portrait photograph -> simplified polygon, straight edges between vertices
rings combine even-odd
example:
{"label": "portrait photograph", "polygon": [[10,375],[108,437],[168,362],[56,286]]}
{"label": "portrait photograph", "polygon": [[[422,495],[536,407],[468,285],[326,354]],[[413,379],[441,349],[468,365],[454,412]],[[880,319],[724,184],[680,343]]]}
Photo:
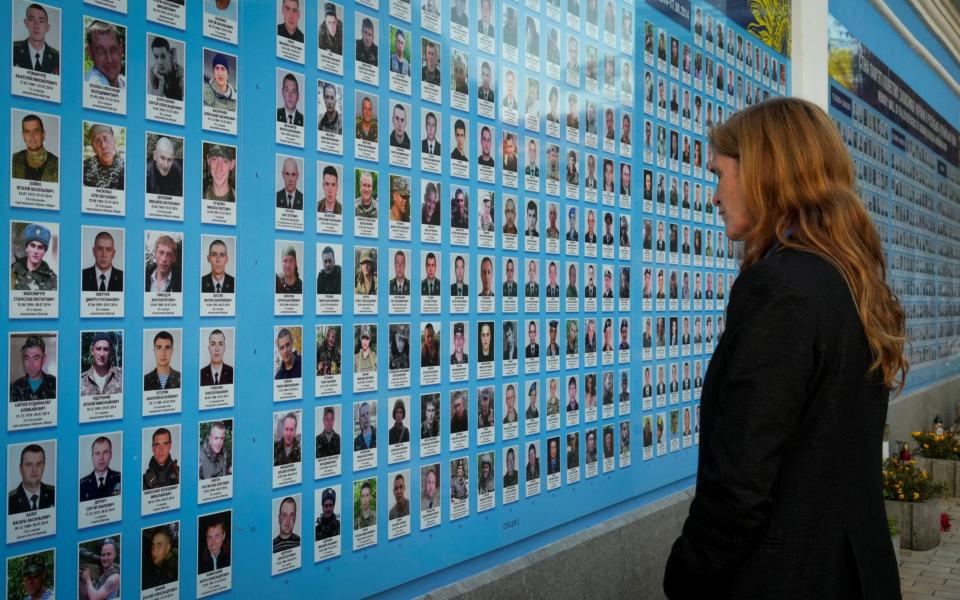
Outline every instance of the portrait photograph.
{"label": "portrait photograph", "polygon": [[318,133],[317,146],[319,151],[339,155],[343,155],[343,87],[334,82],[318,80],[317,85],[318,98],[317,105]]}
{"label": "portrait photograph", "polygon": [[337,484],[328,486],[319,487],[314,490],[314,498],[316,518],[314,536],[315,545],[314,556],[314,561],[318,562],[339,556],[341,552],[341,529],[342,509],[344,502],[341,485]]}
{"label": "portrait photograph", "polygon": [[274,498],[272,502],[271,521],[272,550],[271,563],[271,574],[276,575],[290,570],[299,568],[301,564],[301,537],[298,532],[302,530],[302,497],[300,493]]}
{"label": "portrait photograph", "polygon": [[147,596],[145,592],[152,591],[179,594],[180,578],[180,521],[173,521],[168,523],[141,529],[141,583],[140,587],[143,597]]}
{"label": "portrait photograph", "polygon": [[148,231],[144,232],[143,252],[144,268],[144,315],[149,316],[181,316],[182,309],[183,234],[179,232]]}
{"label": "portrait photograph", "polygon": [[58,420],[57,398],[58,394],[58,333],[51,331],[39,332],[10,332],[8,340],[8,367],[9,395],[7,415],[8,419],[8,430],[28,429],[56,425]]}
{"label": "portrait photograph", "polygon": [[122,25],[88,16],[83,16],[83,107],[119,114],[126,114],[126,82],[127,77],[126,68],[127,28]]}
{"label": "portrait photograph", "polygon": [[83,212],[121,216],[125,214],[125,206],[127,139],[127,128],[107,124],[83,121],[82,202]]}
{"label": "portrait photograph", "polygon": [[80,376],[79,380],[80,398],[80,423],[88,422],[119,419],[123,418],[123,395],[124,335],[123,330],[95,330],[80,332]]}
{"label": "portrait photograph", "polygon": [[343,27],[344,11],[342,5],[327,1],[322,4],[319,12],[318,37],[318,69],[339,75],[343,74]]}
{"label": "portrait photograph", "polygon": [[232,525],[232,509],[198,516],[197,521],[197,597],[203,597],[231,589],[232,585],[232,562],[233,548]]}
{"label": "portrait photograph", "polygon": [[60,143],[61,131],[60,116],[17,109],[11,109],[10,136],[11,168],[10,195],[10,205],[14,207],[56,210],[60,209],[60,168],[59,157],[61,153]]}
{"label": "portrait photograph", "polygon": [[121,589],[121,536],[119,532],[105,537],[101,536],[79,543],[78,548],[79,579],[78,598],[93,598],[114,596],[119,597]]}
{"label": "portrait photograph", "polygon": [[355,79],[364,83],[374,86],[379,86],[379,29],[379,19],[373,17],[361,12],[356,12],[354,17],[355,63]]}
{"label": "portrait photograph", "polygon": [[411,55],[413,46],[410,31],[403,29],[391,24],[389,28],[389,86],[391,90],[409,96],[411,92],[411,80],[412,76]]}
{"label": "portrait photograph", "polygon": [[204,47],[201,90],[202,106],[202,125],[203,129],[236,135],[237,131],[239,93],[238,88],[239,69],[238,56]]}
{"label": "portrait photograph", "polygon": [[145,175],[145,216],[151,218],[182,221],[184,217],[184,173],[185,143],[184,138],[171,135],[147,132],[145,138],[145,154],[146,158]]}
{"label": "portrait photograph", "polygon": [[7,599],[54,598],[56,593],[55,580],[55,548],[8,557],[6,561],[6,570],[7,578],[6,587]]}
{"label": "portrait photograph", "polygon": [[274,240],[274,262],[275,286],[274,313],[280,315],[298,315],[303,314],[303,281],[301,276],[300,265],[305,262],[303,241]]}
{"label": "portrait photograph", "polygon": [[275,181],[274,186],[276,190],[275,197],[275,228],[294,231],[303,231],[304,227],[304,160],[300,157],[277,154],[275,161]]}
{"label": "portrait photograph", "polygon": [[167,329],[144,329],[142,354],[143,360],[143,413],[148,415],[181,412],[182,364],[182,330],[177,327]]}
{"label": "portrait photograph", "polygon": [[424,36],[421,40],[421,63],[420,67],[421,75],[421,98],[436,103],[441,103],[441,82],[443,81],[442,44],[439,42]]}
{"label": "portrait photograph", "polygon": [[61,9],[45,3],[36,3],[29,0],[13,0],[12,5],[11,37],[13,45],[12,55],[11,92],[17,95],[57,102],[61,99],[60,81],[61,59]]}
{"label": "portrait photograph", "polygon": [[359,90],[355,90],[354,94],[355,126],[354,144],[356,157],[375,162],[378,160],[379,138],[379,97],[375,94]]}
{"label": "portrait photograph", "polygon": [[302,74],[278,68],[276,72],[276,91],[275,104],[276,108],[275,123],[275,137],[277,143],[302,148],[304,144],[305,108],[305,78]]}
{"label": "portrait photograph", "polygon": [[277,23],[276,38],[276,56],[296,63],[305,64],[305,53],[304,18],[306,11],[306,3],[301,7],[301,0],[276,0],[276,8],[275,19]]}
{"label": "portrait photograph", "polygon": [[236,223],[237,181],[237,147],[225,144],[203,142],[202,147],[202,211],[201,222],[232,225]]}
{"label": "portrait photograph", "polygon": [[199,406],[201,410],[233,406],[234,399],[233,392],[236,376],[235,370],[236,358],[235,344],[236,340],[235,327],[200,327],[198,342],[198,364],[202,365],[199,370],[200,401]]}
{"label": "portrait photograph", "polygon": [[341,235],[343,226],[344,196],[344,188],[343,169],[341,165],[317,161],[317,209],[316,232],[334,235]]}
{"label": "portrait photograph", "polygon": [[[10,300],[9,309],[11,318],[43,317],[58,317],[59,264],[59,223],[10,221]],[[38,295],[32,292],[43,292]]]}
{"label": "portrait photograph", "polygon": [[238,22],[239,4],[238,0],[203,0],[203,14],[204,18],[203,35],[209,37],[233,44],[237,44],[239,26]]}
{"label": "portrait photograph", "polygon": [[7,540],[11,543],[56,534],[56,526],[57,440],[48,440],[7,445],[7,491],[8,495],[6,529]]}
{"label": "portrait photograph", "polygon": [[87,527],[121,520],[123,436],[122,432],[113,432],[80,436],[78,441],[79,505],[79,527]]}
{"label": "portrait photograph", "polygon": [[186,92],[185,80],[186,50],[184,41],[147,32],[146,47],[146,68],[147,118],[179,125],[184,125]]}

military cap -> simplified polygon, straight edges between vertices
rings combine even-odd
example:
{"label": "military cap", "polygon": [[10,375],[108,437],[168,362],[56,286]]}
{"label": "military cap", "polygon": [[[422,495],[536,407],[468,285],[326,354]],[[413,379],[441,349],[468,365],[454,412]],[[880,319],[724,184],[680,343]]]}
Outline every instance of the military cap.
{"label": "military cap", "polygon": [[51,240],[51,232],[44,226],[34,223],[29,223],[24,230],[24,245],[26,245],[33,241],[37,241],[43,244],[45,248],[48,248]]}

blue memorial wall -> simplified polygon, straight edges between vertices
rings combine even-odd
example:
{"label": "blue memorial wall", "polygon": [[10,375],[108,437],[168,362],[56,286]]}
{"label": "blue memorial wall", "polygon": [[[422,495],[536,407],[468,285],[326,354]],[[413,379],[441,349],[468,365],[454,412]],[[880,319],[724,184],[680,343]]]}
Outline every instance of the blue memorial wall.
{"label": "blue memorial wall", "polygon": [[695,472],[700,383],[723,327],[725,301],[736,274],[735,253],[713,208],[707,129],[745,106],[788,92],[789,8],[748,20],[747,3],[681,2],[458,0],[333,2],[266,0],[28,2],[15,0],[0,22],[10,33],[12,69],[2,91],[11,116],[0,127],[10,144],[10,188],[3,238],[12,269],[5,300],[8,336],[0,352],[7,395],[6,597],[19,598],[40,585],[69,597],[111,590],[151,598],[282,593],[347,597],[421,593],[688,486]]}

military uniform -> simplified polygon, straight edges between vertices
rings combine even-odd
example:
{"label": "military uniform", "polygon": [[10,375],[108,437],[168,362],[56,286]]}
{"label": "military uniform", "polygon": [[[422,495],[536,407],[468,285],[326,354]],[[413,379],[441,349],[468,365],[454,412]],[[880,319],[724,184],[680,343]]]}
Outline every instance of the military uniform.
{"label": "military uniform", "polygon": [[105,377],[102,391],[98,386],[94,375],[95,371],[93,367],[81,374],[81,385],[80,396],[87,396],[106,394],[122,393],[122,370],[116,366],[112,366]]}
{"label": "military uniform", "polygon": [[121,482],[121,473],[108,468],[107,473],[103,480],[102,484],[98,482],[95,471],[84,477],[80,481],[80,491],[79,498],[81,502],[121,495],[122,491]]}
{"label": "military uniform", "polygon": [[56,377],[46,373],[42,373],[42,380],[35,392],[31,387],[26,376],[17,379],[10,387],[10,401],[14,402],[36,400],[48,400],[56,398]]}
{"label": "military uniform", "polygon": [[315,539],[317,541],[341,535],[340,534],[340,522],[335,515],[331,515],[331,518],[321,517],[317,519],[315,529]]}
{"label": "military uniform", "polygon": [[340,455],[341,439],[340,435],[332,431],[329,440],[322,430],[316,437],[316,457],[320,458]]}
{"label": "military uniform", "polygon": [[[33,498],[28,497],[21,483],[13,490],[8,495],[8,514],[11,515],[19,514],[35,510],[34,506]],[[40,493],[36,497],[36,510],[51,508],[55,507],[55,490],[54,486],[40,482]]]}
{"label": "military uniform", "polygon": [[281,439],[274,443],[274,455],[273,466],[279,466],[289,464],[293,464],[301,462],[301,451],[299,441],[295,438],[289,454],[285,451],[284,441]]}
{"label": "military uniform", "polygon": [[[11,176],[15,179],[22,179],[55,183],[59,181],[59,160],[56,155],[45,150],[32,153],[25,149],[12,154],[12,169]],[[37,166],[31,165],[30,154],[35,154],[34,162],[38,162]]]}
{"label": "military uniform", "polygon": [[45,73],[59,75],[60,69],[60,56],[59,51],[46,44],[40,60],[39,68],[37,68],[36,62],[35,52],[30,48],[28,40],[14,41],[13,48],[13,62],[14,66],[25,69],[34,70]]}
{"label": "military uniform", "polygon": [[378,66],[378,48],[377,44],[372,43],[369,47],[365,46],[362,39],[356,41],[356,60],[373,66]]}
{"label": "military uniform", "polygon": [[151,458],[148,467],[144,473],[143,478],[143,489],[148,490],[177,485],[179,485],[179,467],[176,460],[169,458],[166,464],[162,466],[158,464],[155,458]]}
{"label": "military uniform", "polygon": [[355,203],[355,216],[360,217],[376,219],[378,215],[376,199],[372,198],[368,206],[364,206],[362,199],[358,197]]}
{"label": "military uniform", "polygon": [[16,291],[56,291],[58,287],[58,277],[50,268],[46,261],[42,261],[39,267],[31,272],[26,265],[26,256],[16,260],[12,266],[12,289]]}
{"label": "military uniform", "polygon": [[125,162],[120,153],[114,155],[113,162],[108,166],[103,166],[96,156],[88,157],[83,164],[83,185],[87,187],[91,187],[103,189],[125,190]]}
{"label": "military uniform", "polygon": [[341,365],[342,361],[340,348],[336,345],[331,348],[324,343],[317,351],[318,374],[323,375],[334,375],[341,372]]}

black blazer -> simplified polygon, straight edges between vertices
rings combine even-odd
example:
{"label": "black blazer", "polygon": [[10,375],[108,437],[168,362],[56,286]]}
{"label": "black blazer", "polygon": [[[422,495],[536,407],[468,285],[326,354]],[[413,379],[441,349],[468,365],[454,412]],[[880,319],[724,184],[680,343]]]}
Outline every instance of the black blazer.
{"label": "black blazer", "polygon": [[[201,293],[215,293],[215,288],[213,280],[212,273],[208,273],[201,278]],[[221,289],[221,293],[235,293],[235,278],[225,272],[224,279]]]}
{"label": "black blazer", "polygon": [[[433,155],[440,156],[441,154],[441,144],[439,140],[434,141]],[[429,154],[429,145],[428,140],[424,139],[421,143],[421,152],[424,153]]]}
{"label": "black blazer", "polygon": [[[210,386],[214,385],[214,380],[211,366],[209,364],[200,370],[200,386]],[[220,379],[219,383],[222,385],[233,384],[233,367],[224,363],[221,369]]]}
{"label": "black blazer", "polygon": [[[276,118],[277,122],[283,123],[287,123],[287,117],[285,107],[281,107],[277,109]],[[304,117],[302,113],[297,110],[294,114],[294,120],[293,125],[302,127],[304,124]]]}
{"label": "black blazer", "polygon": [[[279,208],[287,208],[287,197],[285,189],[280,189],[275,193],[276,207]],[[293,209],[298,210],[303,210],[303,193],[299,190],[295,190],[293,201]]]}
{"label": "black blazer", "polygon": [[[178,293],[182,292],[182,283],[180,266],[175,264],[173,268],[169,292]],[[145,272],[145,292],[149,292],[151,285],[151,279],[156,268],[156,264],[150,264]]]}
{"label": "black blazer", "polygon": [[[91,266],[82,270],[82,291],[89,292],[93,292],[98,291],[99,285],[97,278],[95,266]],[[109,280],[106,282],[107,292],[123,292],[123,271],[113,267]]]}
{"label": "black blazer", "polygon": [[780,248],[740,274],[732,290],[726,330],[712,357],[702,392],[701,439],[696,491],[681,537],[676,541],[666,566],[664,589],[670,598],[901,598],[898,571],[888,533],[882,491],[880,448],[889,395],[878,375],[867,373],[871,358],[855,305],[842,275],[824,259],[810,253]]}
{"label": "black blazer", "polygon": [[[13,43],[14,66],[25,69],[33,70],[35,58],[27,40],[20,40]],[[40,72],[51,74],[59,74],[60,70],[60,56],[58,51],[54,49],[47,43],[40,61]]]}

